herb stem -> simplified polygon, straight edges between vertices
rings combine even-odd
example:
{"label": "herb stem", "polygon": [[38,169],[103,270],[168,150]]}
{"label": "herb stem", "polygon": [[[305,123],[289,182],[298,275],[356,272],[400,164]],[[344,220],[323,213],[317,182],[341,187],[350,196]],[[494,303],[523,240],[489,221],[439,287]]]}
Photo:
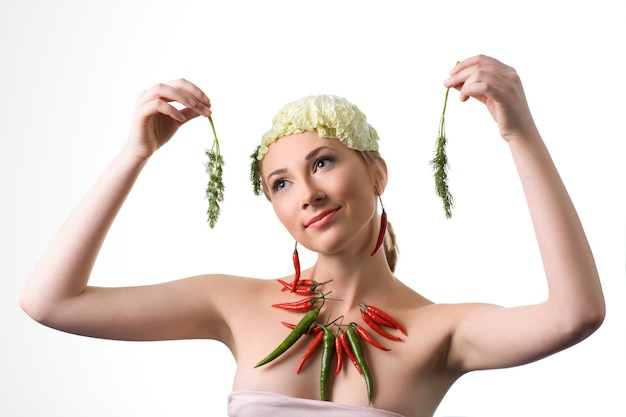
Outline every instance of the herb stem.
{"label": "herb stem", "polygon": [[[211,150],[215,152],[219,155],[220,155],[220,149],[215,127],[211,116],[207,116],[210,123],[212,130],[214,138],[214,141]],[[445,113],[445,108],[444,111]]]}

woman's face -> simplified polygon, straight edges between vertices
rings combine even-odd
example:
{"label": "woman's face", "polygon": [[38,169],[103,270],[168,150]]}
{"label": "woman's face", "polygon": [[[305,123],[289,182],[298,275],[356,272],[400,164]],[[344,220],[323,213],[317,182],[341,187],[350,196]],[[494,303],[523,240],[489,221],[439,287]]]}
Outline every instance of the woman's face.
{"label": "woman's face", "polygon": [[270,147],[261,164],[261,174],[273,207],[279,219],[295,239],[304,246],[319,253],[336,253],[343,250],[371,251],[378,229],[376,218],[376,198],[374,178],[363,159],[357,152],[348,148],[336,139],[320,138],[316,132],[305,132],[284,137],[273,143]]}

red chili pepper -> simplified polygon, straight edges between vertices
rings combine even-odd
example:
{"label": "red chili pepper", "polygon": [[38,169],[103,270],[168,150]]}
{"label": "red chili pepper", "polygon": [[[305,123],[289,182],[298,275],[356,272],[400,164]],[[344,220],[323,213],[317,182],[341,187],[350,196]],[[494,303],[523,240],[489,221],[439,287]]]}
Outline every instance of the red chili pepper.
{"label": "red chili pepper", "polygon": [[362,315],[362,319],[377,333],[391,340],[401,341],[400,340],[402,339],[398,337],[390,334],[383,329],[377,324],[373,320],[367,313],[363,313]]}
{"label": "red chili pepper", "polygon": [[296,312],[306,312],[315,309],[315,304],[321,297],[307,297],[297,301],[272,304],[272,307],[274,307]]}
{"label": "red chili pepper", "polygon": [[315,290],[309,287],[304,287],[300,286],[291,291],[291,292],[299,295],[306,296],[315,294],[316,292]]}
{"label": "red chili pepper", "polygon": [[[306,288],[309,287],[315,286],[320,284],[313,280],[305,279],[300,279],[297,288],[304,287]],[[292,291],[293,287],[293,283],[290,283],[285,281],[281,279],[277,279],[277,281],[283,285],[283,287],[280,291]]]}
{"label": "red chili pepper", "polygon": [[375,314],[371,311],[366,311],[365,309],[361,309],[361,313],[364,314],[362,313],[368,314],[375,323],[381,326],[387,326],[385,327],[396,328],[391,323],[379,316]]}
{"label": "red chili pepper", "polygon": [[297,286],[300,279],[301,271],[299,256],[297,249],[297,241],[296,241],[293,254],[292,256],[295,272],[294,282],[293,283],[291,292],[294,292]]}
{"label": "red chili pepper", "polygon": [[401,331],[404,335],[408,335],[405,329],[392,317],[389,314],[378,308],[370,305],[364,305],[366,312],[372,313],[386,320],[395,328]]}
{"label": "red chili pepper", "polygon": [[283,291],[289,291],[296,294],[305,296],[314,294],[315,292],[316,285],[314,286],[304,286],[300,285],[294,289],[291,283],[288,283],[284,281],[279,279],[278,281],[282,283],[284,286],[282,290]]}
{"label": "red chili pepper", "polygon": [[299,281],[299,284],[294,291],[293,284],[285,281],[281,279],[276,280],[283,285],[282,291],[286,291],[295,292],[296,294],[306,296],[316,294],[318,287],[333,280],[329,280],[324,282],[319,282],[312,280],[307,279]]}
{"label": "red chili pepper", "polygon": [[343,347],[341,341],[339,337],[335,337],[334,344],[335,342],[335,348],[337,360],[336,370],[335,371],[335,375],[339,374],[342,368],[343,362]]}
{"label": "red chili pepper", "polygon": [[[380,228],[375,248],[374,249],[370,255],[371,256],[375,255],[383,244],[386,230],[387,226],[387,215],[385,210],[383,206],[381,217],[381,221]],[[382,206],[382,201],[381,204]]]}
{"label": "red chili pepper", "polygon": [[367,332],[363,327],[355,323],[353,323],[356,331],[359,336],[369,343],[378,348],[385,351],[389,351],[390,349],[382,345],[378,342],[369,334]]}
{"label": "red chili pepper", "polygon": [[[315,335],[321,332],[321,330],[320,326],[315,326],[306,332],[307,335]],[[286,327],[290,329],[294,329],[296,326],[295,324],[283,321],[280,322]]]}
{"label": "red chili pepper", "polygon": [[[325,333],[320,331],[317,335],[313,341],[309,346],[307,350],[301,359],[296,370],[296,373],[299,373],[305,363],[321,343],[323,339]],[[321,326],[317,326],[315,327],[319,327]]]}
{"label": "red chili pepper", "polygon": [[345,332],[340,330],[339,334],[337,337],[340,339],[343,349],[346,353],[348,357],[355,367],[357,369],[358,373],[362,375],[362,371],[353,353],[349,343],[347,339],[347,336]]}

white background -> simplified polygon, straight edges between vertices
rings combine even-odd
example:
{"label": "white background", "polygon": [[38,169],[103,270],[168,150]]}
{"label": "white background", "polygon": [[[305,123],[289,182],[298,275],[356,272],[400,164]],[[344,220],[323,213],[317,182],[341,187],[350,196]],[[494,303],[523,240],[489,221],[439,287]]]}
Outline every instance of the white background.
{"label": "white background", "polygon": [[[381,150],[390,165],[390,182],[383,199],[391,222],[396,226],[401,253],[397,277],[437,302],[482,301],[511,305],[538,302],[546,295],[543,274],[525,204],[508,150],[486,110],[477,102],[461,103],[452,91],[447,113],[448,153],[451,161],[450,186],[457,203],[451,220],[445,220],[434,191],[430,165],[444,95],[443,80],[456,61],[483,52],[515,67],[521,75],[533,113],[576,205],[595,254],[607,300],[607,319],[599,331],[577,346],[536,363],[519,368],[470,374],[460,380],[442,403],[436,416],[626,416],[623,398],[626,343],[625,271],[624,58],[625,25],[617,1],[570,2],[434,1],[427,2],[331,1],[12,1],[1,0],[0,7],[0,345],[0,416],[224,416],[235,364],[228,350],[214,341],[136,343],[94,340],[50,330],[29,319],[18,307],[18,295],[38,259],[65,218],[124,143],[136,96],[154,83],[184,77],[198,84],[212,98],[215,122],[225,158],[226,200],[216,230],[205,225],[204,150],[211,142],[210,125],[200,118],[191,122],[148,164],[110,233],[91,278],[95,285],[131,285],[152,283],[207,272],[221,272],[269,278],[289,273],[292,242],[263,198],[253,196],[248,179],[248,156],[282,104],[309,94],[332,93],[347,97],[364,111],[381,136]],[[303,266],[312,264],[311,254],[303,253]]]}

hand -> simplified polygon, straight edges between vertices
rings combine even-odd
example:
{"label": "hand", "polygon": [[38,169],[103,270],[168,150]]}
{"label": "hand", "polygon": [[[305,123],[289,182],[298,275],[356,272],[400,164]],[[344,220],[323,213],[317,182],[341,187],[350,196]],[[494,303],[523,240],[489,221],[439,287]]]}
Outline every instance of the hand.
{"label": "hand", "polygon": [[461,101],[466,102],[471,96],[485,104],[498,125],[501,136],[507,141],[526,136],[537,131],[529,109],[520,79],[516,71],[512,68],[492,58],[483,55],[479,55],[460,62],[451,70],[449,79],[444,82],[444,87],[453,88],[459,91]]}
{"label": "hand", "polygon": [[[197,86],[186,80],[180,79],[164,83],[158,84],[148,89],[141,94],[135,107],[128,144],[140,158],[147,159],[158,149],[166,143],[184,123],[199,116],[210,116],[211,112],[210,108],[211,104],[209,98]],[[179,110],[170,103],[175,102],[182,104],[183,108]]]}

